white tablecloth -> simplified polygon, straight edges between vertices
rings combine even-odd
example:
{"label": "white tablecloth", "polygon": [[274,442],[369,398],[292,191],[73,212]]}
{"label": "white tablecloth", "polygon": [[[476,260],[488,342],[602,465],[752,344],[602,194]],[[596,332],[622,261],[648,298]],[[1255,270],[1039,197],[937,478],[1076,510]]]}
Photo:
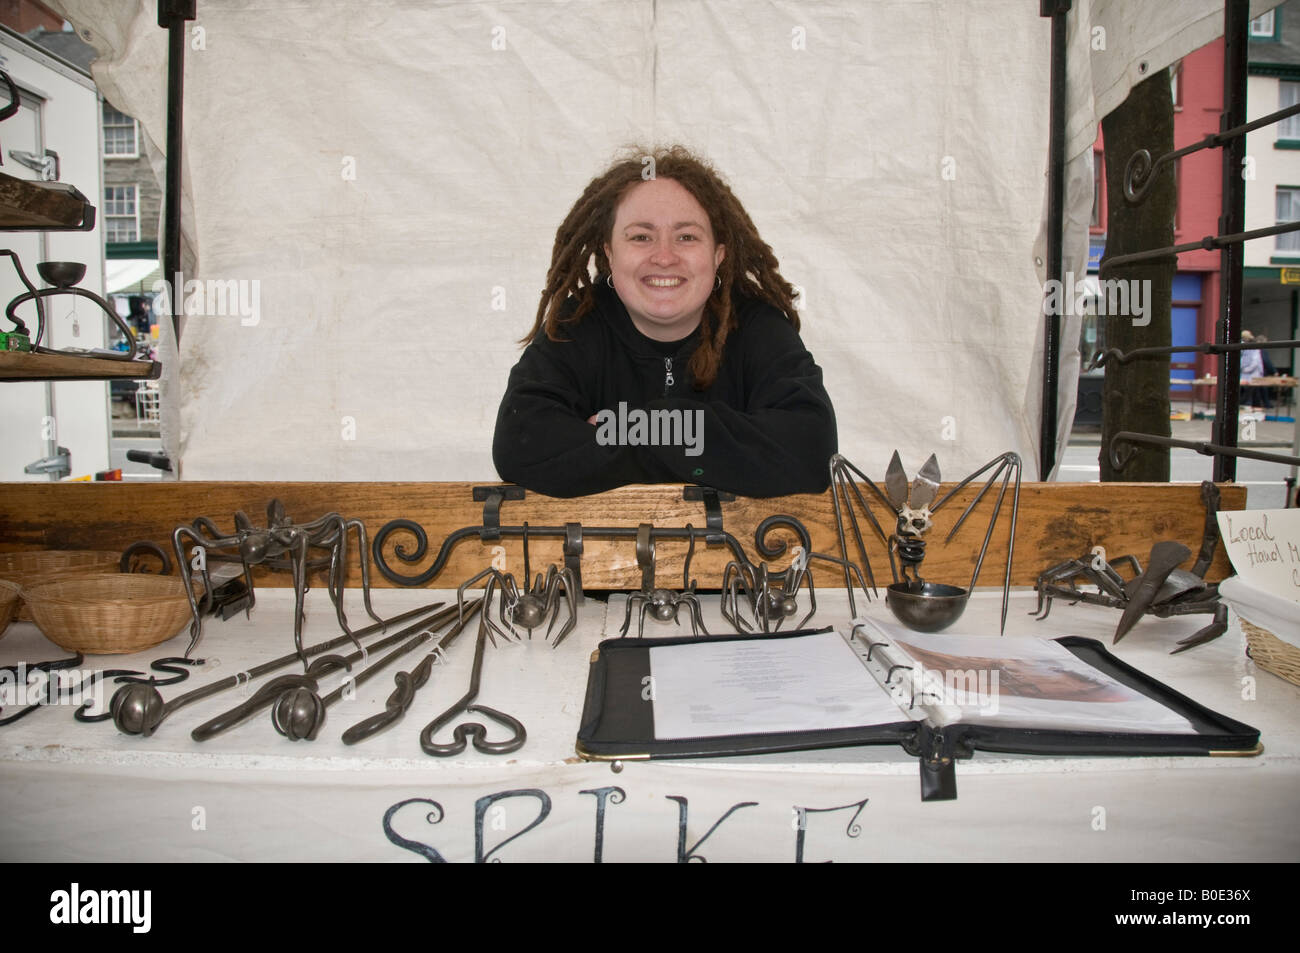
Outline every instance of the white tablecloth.
{"label": "white tablecloth", "polygon": [[[267,712],[202,745],[191,740],[189,730],[251,694],[258,680],[182,709],[147,739],[120,734],[111,722],[78,725],[67,705],[44,709],[0,730],[0,856],[5,860],[595,860],[1063,860],[1299,860],[1300,834],[1294,823],[1300,796],[1300,689],[1253,666],[1235,625],[1222,639],[1179,656],[1167,655],[1175,640],[1209,619],[1143,620],[1114,650],[1120,657],[1212,709],[1260,729],[1266,752],[1255,758],[1070,758],[986,754],[959,763],[957,801],[921,803],[917,761],[892,745],[686,762],[628,762],[616,774],[608,764],[582,762],[573,753],[591,652],[602,638],[615,636],[623,619],[623,595],[608,603],[589,598],[581,608],[578,629],[556,650],[543,641],[487,650],[479,702],[520,717],[528,729],[528,744],[509,756],[427,757],[419,748],[419,730],[465,692],[474,645],[472,627],[453,645],[400,724],[353,748],[340,742],[343,729],[382,708],[396,671],[414,666],[423,650],[411,653],[331,708],[317,741],[294,743],[274,732]],[[291,591],[263,589],[251,620],[207,621],[198,654],[210,661],[186,682],[161,690],[167,699],[291,649]],[[1057,604],[1046,623],[1032,620],[1033,593],[1014,593],[1007,633],[1110,638],[1119,613],[1093,606]],[[0,645],[0,666],[62,656],[30,623],[15,623]],[[956,628],[972,632],[996,631],[1000,592],[978,592]],[[339,634],[323,591],[309,593],[306,643]],[[380,614],[393,614],[448,593],[379,589],[374,597]],[[148,659],[184,652],[185,635],[134,658],[91,657],[92,666],[145,668]],[[815,624],[844,624],[849,618],[844,593],[821,591]],[[714,596],[704,598],[710,631],[724,631]],[[357,593],[349,593],[349,618],[363,619]],[[647,634],[689,633],[647,621]],[[883,600],[865,610],[888,621]]]}

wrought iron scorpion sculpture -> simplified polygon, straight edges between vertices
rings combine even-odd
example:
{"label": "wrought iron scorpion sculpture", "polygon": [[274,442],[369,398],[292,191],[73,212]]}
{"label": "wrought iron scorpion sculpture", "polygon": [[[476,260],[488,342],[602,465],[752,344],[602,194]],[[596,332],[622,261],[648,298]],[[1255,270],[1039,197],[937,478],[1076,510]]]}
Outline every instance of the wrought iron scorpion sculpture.
{"label": "wrought iron scorpion sculpture", "polygon": [[[1050,567],[1039,576],[1036,585],[1038,596],[1037,619],[1046,619],[1054,598],[1124,609],[1113,638],[1115,644],[1126,635],[1144,614],[1165,618],[1179,615],[1203,613],[1215,616],[1211,623],[1192,635],[1178,642],[1171,654],[1176,654],[1215,639],[1227,630],[1227,607],[1219,601],[1217,584],[1206,584],[1204,577],[1213,560],[1219,537],[1216,515],[1220,500],[1219,490],[1211,481],[1203,481],[1201,487],[1206,517],[1201,549],[1190,572],[1176,568],[1191,555],[1191,549],[1178,541],[1160,541],[1152,548],[1145,572],[1134,555],[1125,555],[1108,563],[1102,547],[1096,547],[1088,554]],[[1130,566],[1134,575],[1126,580],[1115,568],[1123,564]],[[1080,588],[1076,582],[1082,579],[1096,586],[1095,592]]]}

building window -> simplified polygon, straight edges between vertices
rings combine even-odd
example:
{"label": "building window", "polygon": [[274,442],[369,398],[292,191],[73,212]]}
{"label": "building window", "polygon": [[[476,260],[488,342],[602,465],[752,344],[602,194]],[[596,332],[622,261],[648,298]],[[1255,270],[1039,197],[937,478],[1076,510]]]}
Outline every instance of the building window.
{"label": "building window", "polygon": [[[1300,188],[1290,187],[1278,187],[1276,193],[1276,225],[1300,220]],[[1300,230],[1276,235],[1276,247],[1277,251],[1300,252]]]}
{"label": "building window", "polygon": [[[1300,82],[1283,80],[1279,82],[1279,109],[1284,109],[1300,103]],[[1277,141],[1290,140],[1300,141],[1300,113],[1281,120],[1277,125]]]}
{"label": "building window", "polygon": [[139,228],[137,190],[135,185],[106,187],[104,206],[105,239],[107,243],[126,243],[139,241]]}
{"label": "building window", "polygon": [[1270,40],[1277,39],[1275,11],[1270,11],[1250,21],[1249,34],[1251,39],[1263,39]]}
{"label": "building window", "polygon": [[103,153],[106,158],[137,158],[139,154],[138,148],[137,125],[135,120],[105,102],[103,102]]}

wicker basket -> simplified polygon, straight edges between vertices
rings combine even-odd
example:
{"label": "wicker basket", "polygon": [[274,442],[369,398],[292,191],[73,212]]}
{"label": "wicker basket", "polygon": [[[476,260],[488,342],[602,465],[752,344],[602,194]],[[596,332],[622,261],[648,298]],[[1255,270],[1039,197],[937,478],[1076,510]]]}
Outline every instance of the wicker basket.
{"label": "wicker basket", "polygon": [[1240,618],[1241,628],[1246,637],[1250,656],[1259,667],[1279,676],[1296,685],[1300,685],[1300,649],[1280,639],[1270,631]]}
{"label": "wicker basket", "polygon": [[179,578],[146,574],[117,574],[68,578],[27,589],[23,592],[37,625],[48,638],[63,649],[91,654],[128,654],[149,648],[173,638],[192,620],[192,614],[183,583]]}
{"label": "wicker basket", "polygon": [[102,569],[108,567],[117,568],[121,554],[114,552],[70,550],[44,550],[0,553],[0,577],[7,578],[14,572],[24,573],[36,571],[56,572],[68,569],[84,571],[88,568]]}
{"label": "wicker basket", "polygon": [[2,638],[8,626],[15,616],[21,601],[21,589],[16,583],[0,580],[0,638]]}
{"label": "wicker basket", "polygon": [[[120,561],[120,554],[112,552],[92,551],[48,550],[7,553],[0,553],[0,580],[12,582],[25,590],[47,582],[89,574],[98,574],[116,571]],[[19,608],[17,618],[21,621],[33,621],[30,610],[24,601]]]}

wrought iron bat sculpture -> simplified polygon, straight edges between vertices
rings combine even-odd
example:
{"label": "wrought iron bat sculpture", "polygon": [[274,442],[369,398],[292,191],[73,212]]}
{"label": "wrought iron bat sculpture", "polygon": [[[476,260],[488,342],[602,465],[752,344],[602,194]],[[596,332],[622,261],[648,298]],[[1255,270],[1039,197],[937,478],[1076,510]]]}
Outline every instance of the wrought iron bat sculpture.
{"label": "wrought iron bat sculpture", "polygon": [[[910,485],[896,450],[886,471],[885,492],[845,457],[837,454],[830,461],[831,487],[841,556],[847,563],[850,558],[845,528],[846,516],[863,569],[874,589],[875,583],[855,510],[860,509],[889,553],[894,582],[889,588],[889,605],[902,622],[912,627],[933,631],[952,623],[961,612],[971,589],[975,586],[1009,486],[1014,476],[1007,558],[1004,576],[1001,624],[1005,631],[1021,477],[1021,460],[1013,451],[999,455],[963,479],[936,501],[941,477],[935,455],[931,455]],[[925,534],[932,528],[934,515],[963,488],[991,470],[990,476],[950,530],[944,542],[950,542],[974,509],[999,479],[999,489],[967,591],[958,587],[926,582],[919,573],[926,549]],[[855,476],[868,487],[875,500],[895,515],[894,532],[887,534],[873,513],[865,495],[854,480]],[[850,612],[857,614],[847,569],[845,580],[850,599]]]}

